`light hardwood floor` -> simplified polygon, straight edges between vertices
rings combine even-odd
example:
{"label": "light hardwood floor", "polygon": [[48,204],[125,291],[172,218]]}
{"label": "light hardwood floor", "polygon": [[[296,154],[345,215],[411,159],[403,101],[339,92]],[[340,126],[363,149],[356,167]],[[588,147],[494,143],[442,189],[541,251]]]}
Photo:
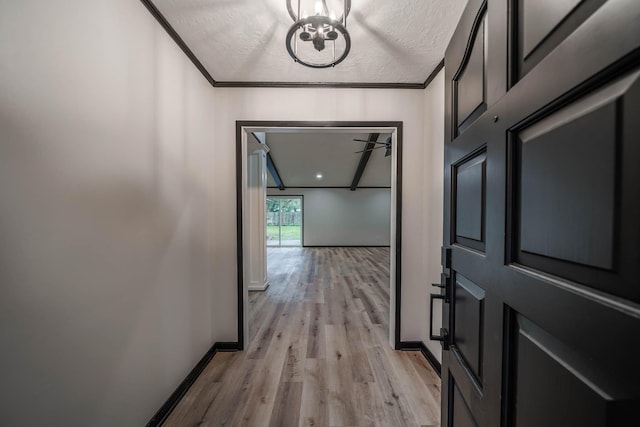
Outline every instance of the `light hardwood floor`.
{"label": "light hardwood floor", "polygon": [[250,292],[250,344],[244,352],[217,354],[166,421],[165,426],[439,426],[440,380],[419,352],[393,351],[388,343],[389,291],[389,248],[270,248],[268,254],[268,276],[271,284],[266,292]]}

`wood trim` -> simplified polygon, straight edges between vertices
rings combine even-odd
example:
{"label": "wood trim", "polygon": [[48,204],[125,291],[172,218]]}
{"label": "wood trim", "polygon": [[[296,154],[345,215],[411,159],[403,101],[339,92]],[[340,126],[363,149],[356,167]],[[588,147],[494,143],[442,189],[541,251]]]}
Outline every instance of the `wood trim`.
{"label": "wood trim", "polygon": [[396,128],[401,127],[403,122],[399,121],[279,121],[257,120],[245,120],[235,122],[242,127],[269,128],[279,127],[298,128],[384,128]]}
{"label": "wood trim", "polygon": [[396,146],[396,229],[395,267],[396,299],[395,322],[395,349],[399,348],[401,341],[401,285],[402,247],[402,194],[403,181],[402,183],[403,147],[402,141],[403,139],[403,129],[401,121],[398,127],[397,125]]}
{"label": "wood trim", "polygon": [[152,15],[189,59],[211,85],[215,87],[217,83],[211,75],[200,61],[191,50],[180,36],[162,14],[156,7],[151,0],[140,0]]}
{"label": "wood trim", "polygon": [[390,246],[388,245],[303,245],[303,247],[308,248],[377,248],[381,247],[386,248],[390,248]]}
{"label": "wood trim", "polygon": [[153,3],[152,0],[140,0],[163,28],[213,87],[230,88],[340,88],[351,89],[355,88],[368,89],[425,89],[435,77],[444,65],[444,59],[438,64],[434,70],[423,83],[377,83],[355,82],[261,82],[229,81],[216,81],[203,65],[197,57]]}
{"label": "wood trim", "polygon": [[[286,189],[350,189],[350,186],[287,186]],[[390,186],[358,186],[357,189],[390,189]],[[267,189],[277,189],[280,187],[268,186]]]}
{"label": "wood trim", "polygon": [[197,379],[217,352],[238,351],[238,342],[216,342],[205,354],[174,391],[160,408],[153,416],[145,426],[152,427],[161,426],[173,410]]}
{"label": "wood trim", "polygon": [[237,212],[236,220],[237,228],[236,232],[237,244],[237,320],[237,336],[239,346],[239,350],[244,350],[243,308],[244,286],[243,232],[243,213],[242,174],[243,170],[242,155],[242,127],[241,122],[236,122],[236,214]]}
{"label": "wood trim", "polygon": [[224,81],[216,81],[215,87],[238,88],[339,88],[350,89],[354,88],[367,89],[424,89],[424,83],[376,83],[354,82],[266,82]]}
{"label": "wood trim", "polygon": [[400,343],[400,350],[407,351],[420,351],[430,365],[438,375],[440,378],[442,369],[441,364],[429,349],[425,346],[424,342],[420,341],[405,341]]}
{"label": "wood trim", "polygon": [[279,190],[285,190],[286,188],[282,180],[278,170],[276,166],[270,153],[266,153],[266,165]]}
{"label": "wood trim", "polygon": [[380,133],[370,133],[367,139],[368,141],[361,155],[361,157],[353,178],[350,188],[351,191],[355,191],[357,188],[360,180],[365,170],[372,153]]}
{"label": "wood trim", "polygon": [[430,74],[422,85],[423,89],[426,89],[444,67],[445,65],[444,58],[443,58],[434,69],[431,74]]}
{"label": "wood trim", "polygon": [[401,339],[401,311],[402,245],[402,153],[403,121],[328,121],[324,122],[312,121],[236,121],[236,184],[237,260],[237,290],[238,336],[239,350],[243,350],[244,341],[243,322],[243,273],[244,269],[242,220],[243,216],[242,199],[242,128],[246,127],[267,128],[281,127],[288,128],[303,128],[307,127],[320,128],[395,128],[397,133],[396,138],[396,219],[395,226],[396,230],[395,249],[395,289],[396,293],[395,312],[395,336],[394,349],[400,349]]}

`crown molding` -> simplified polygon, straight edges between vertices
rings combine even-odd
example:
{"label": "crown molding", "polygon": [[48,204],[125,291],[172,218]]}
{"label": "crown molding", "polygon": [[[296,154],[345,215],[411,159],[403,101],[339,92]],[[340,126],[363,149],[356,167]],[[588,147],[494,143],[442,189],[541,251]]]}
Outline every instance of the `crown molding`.
{"label": "crown molding", "polygon": [[422,85],[422,89],[426,89],[444,67],[445,63],[443,58],[434,69]]}
{"label": "crown molding", "polygon": [[211,85],[215,87],[217,82],[214,79],[195,55],[163,15],[156,7],[151,0],[140,0],[153,16],[180,48]]}
{"label": "crown molding", "polygon": [[385,83],[341,82],[270,82],[216,81],[214,87],[239,88],[348,88],[371,89],[424,89],[423,83]]}

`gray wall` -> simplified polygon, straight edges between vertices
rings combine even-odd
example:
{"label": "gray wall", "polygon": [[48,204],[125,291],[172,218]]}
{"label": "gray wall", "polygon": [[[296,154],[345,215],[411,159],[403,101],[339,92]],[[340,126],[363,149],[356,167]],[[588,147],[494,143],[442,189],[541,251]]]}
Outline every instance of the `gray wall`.
{"label": "gray wall", "polygon": [[293,188],[282,191],[275,189],[268,189],[268,194],[277,196],[292,195],[303,195],[303,210],[304,246],[386,246],[390,244],[390,202],[391,198],[390,189],[358,189],[354,192],[348,189],[324,189],[320,188],[308,189],[298,189]]}
{"label": "gray wall", "polygon": [[214,91],[139,1],[111,0],[49,2],[24,0],[0,1],[0,247],[0,426],[143,426],[216,340],[220,340],[214,320],[215,278],[211,267],[218,241],[212,238],[212,171],[216,156],[213,144]]}

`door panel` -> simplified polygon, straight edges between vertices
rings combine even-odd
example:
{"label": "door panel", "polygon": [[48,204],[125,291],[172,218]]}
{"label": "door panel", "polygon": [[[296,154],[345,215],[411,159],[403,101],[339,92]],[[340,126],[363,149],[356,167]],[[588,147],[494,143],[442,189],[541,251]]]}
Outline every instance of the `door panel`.
{"label": "door panel", "polygon": [[[442,366],[442,425],[490,427],[529,426],[636,426],[640,395],[640,299],[640,119],[640,3],[636,0],[539,0],[493,0],[488,3],[470,0],[445,56],[446,101],[445,152],[444,296],[443,317],[446,340]],[[477,90],[460,104],[460,69],[480,70],[471,63],[480,26],[484,32],[484,97],[479,111]]]}
{"label": "door panel", "polygon": [[565,0],[561,1],[555,0],[540,0],[534,1],[518,0],[518,7],[521,26],[520,32],[522,39],[522,51],[524,57],[527,57],[571,12],[574,8],[580,4],[582,0]]}
{"label": "door panel", "polygon": [[474,33],[469,41],[468,53],[463,59],[459,70],[454,78],[454,97],[456,124],[457,133],[460,133],[474,121],[480,114],[486,110],[486,95],[485,63],[486,41],[486,12],[484,12],[477,22],[477,26],[473,28]]}
{"label": "door panel", "polygon": [[519,215],[518,219],[520,251],[609,270],[613,267],[612,254],[616,212],[615,200],[616,160],[616,105],[609,104],[590,112],[581,111],[576,113],[578,117],[569,118],[563,124],[561,116],[568,113],[563,110],[528,128],[517,133],[518,166],[515,173],[519,183]]}
{"label": "door panel", "polygon": [[515,55],[517,59],[517,70],[516,81],[522,77],[538,63],[602,5],[607,0],[512,0],[513,4],[511,9],[513,14],[512,21],[513,22]]}
{"label": "door panel", "polygon": [[465,53],[453,78],[453,82],[454,134],[456,136],[461,133],[475,121],[486,109],[486,60],[487,42],[486,31],[487,27],[486,2],[482,6],[472,25],[470,37],[465,48]]}
{"label": "door panel", "polygon": [[453,384],[451,400],[452,402],[452,409],[450,418],[452,427],[452,425],[463,427],[477,427],[477,424],[472,413],[466,403],[459,389]]}
{"label": "door panel", "polygon": [[[512,311],[513,336],[507,349],[510,369],[506,374],[509,384],[508,398],[504,402],[506,415],[510,425],[531,427],[542,426],[556,427],[573,426],[595,427],[609,425],[626,425],[624,419],[632,414],[630,403],[622,398],[616,398],[615,380],[582,354],[578,353],[522,315]],[[633,418],[627,418],[627,422],[631,422]]]}
{"label": "door panel", "polygon": [[475,153],[461,162],[453,165],[454,185],[454,205],[453,209],[455,213],[454,230],[453,234],[457,243],[483,252],[485,248],[485,193],[486,179],[485,173],[486,165],[486,153],[483,148],[479,153]]}
{"label": "door panel", "polygon": [[511,212],[513,225],[513,262],[616,295],[638,301],[640,289],[635,285],[640,271],[637,263],[629,263],[629,257],[619,257],[625,250],[633,252],[640,229],[638,222],[630,219],[636,210],[633,200],[638,188],[638,175],[633,155],[639,153],[636,142],[640,136],[635,118],[640,100],[640,71],[634,71],[593,91],[533,124],[511,130],[513,205]]}
{"label": "door panel", "polygon": [[452,329],[452,341],[466,366],[471,372],[478,385],[482,384],[484,326],[484,307],[485,291],[480,287],[460,274],[456,274],[454,289],[454,311],[453,315],[454,321]]}

